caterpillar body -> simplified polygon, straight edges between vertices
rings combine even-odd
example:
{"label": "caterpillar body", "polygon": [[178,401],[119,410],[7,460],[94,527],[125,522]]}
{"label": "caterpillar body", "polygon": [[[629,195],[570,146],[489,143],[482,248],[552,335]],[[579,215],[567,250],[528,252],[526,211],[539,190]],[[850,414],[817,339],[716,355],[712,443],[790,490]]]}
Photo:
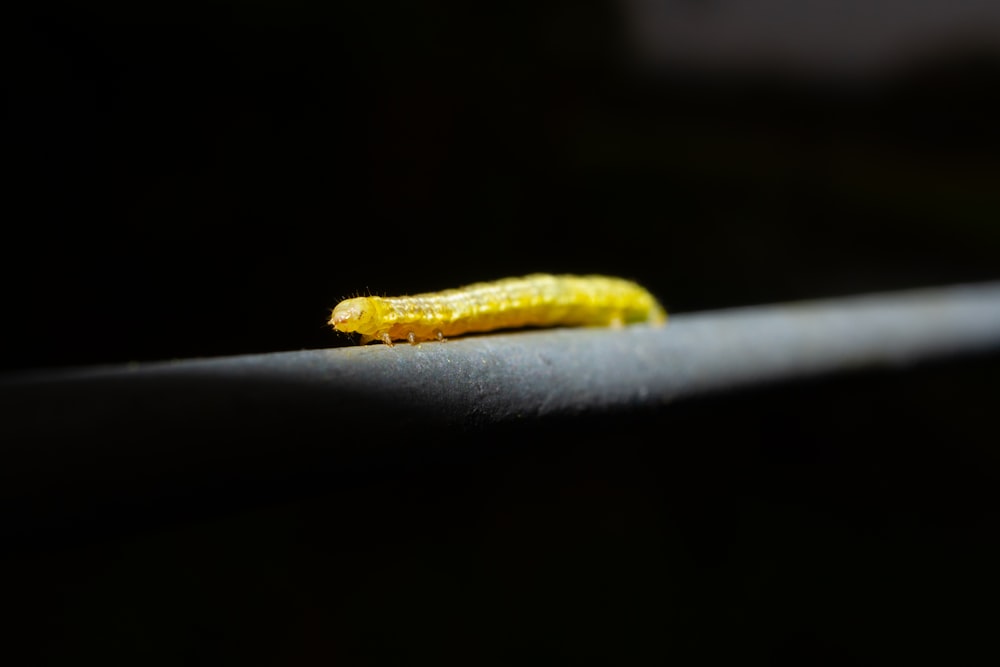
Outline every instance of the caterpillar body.
{"label": "caterpillar body", "polygon": [[464,333],[533,326],[616,326],[639,322],[663,324],[667,317],[666,311],[650,293],[636,283],[616,277],[535,274],[527,276],[473,284],[461,288],[402,297],[357,297],[344,300],[333,309],[329,324],[339,331],[359,333],[361,345],[378,340],[391,347],[393,340],[407,340],[411,343],[426,340],[439,340]]}

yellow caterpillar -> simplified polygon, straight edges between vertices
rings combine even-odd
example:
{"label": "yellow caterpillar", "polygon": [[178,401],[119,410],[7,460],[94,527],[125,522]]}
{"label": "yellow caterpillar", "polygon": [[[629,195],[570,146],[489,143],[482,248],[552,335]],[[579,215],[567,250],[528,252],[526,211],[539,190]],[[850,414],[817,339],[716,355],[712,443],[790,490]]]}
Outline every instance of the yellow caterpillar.
{"label": "yellow caterpillar", "polygon": [[665,323],[667,316],[665,310],[649,292],[635,283],[621,278],[593,275],[586,276],[535,274],[528,276],[478,283],[455,289],[403,297],[360,297],[343,300],[334,309],[328,323],[338,331],[359,333],[361,345],[377,340],[391,346],[393,340],[408,340],[411,344],[424,340],[443,340],[446,336],[528,326],[618,326],[634,322]]}

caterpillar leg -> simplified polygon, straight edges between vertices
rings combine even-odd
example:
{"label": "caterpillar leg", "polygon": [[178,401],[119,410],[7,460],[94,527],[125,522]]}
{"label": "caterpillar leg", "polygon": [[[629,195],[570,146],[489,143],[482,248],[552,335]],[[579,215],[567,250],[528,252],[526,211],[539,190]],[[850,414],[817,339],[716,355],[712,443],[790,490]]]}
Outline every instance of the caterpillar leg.
{"label": "caterpillar leg", "polygon": [[410,344],[412,345],[416,345],[417,341],[415,333],[411,330],[407,335],[407,339]]}
{"label": "caterpillar leg", "polygon": [[383,343],[389,347],[393,347],[394,345],[388,331],[381,333],[380,339]]}
{"label": "caterpillar leg", "polygon": [[447,340],[444,336],[442,331],[439,329],[435,329],[434,332],[435,337],[437,341],[443,342]]}

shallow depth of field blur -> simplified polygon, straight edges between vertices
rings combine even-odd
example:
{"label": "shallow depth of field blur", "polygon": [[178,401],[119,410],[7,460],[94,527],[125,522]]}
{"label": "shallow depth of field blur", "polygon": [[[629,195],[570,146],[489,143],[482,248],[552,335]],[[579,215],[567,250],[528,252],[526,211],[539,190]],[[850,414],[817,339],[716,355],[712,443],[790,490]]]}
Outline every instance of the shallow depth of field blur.
{"label": "shallow depth of field blur", "polygon": [[[406,294],[538,271],[613,274],[637,280],[676,313],[1000,278],[1000,3],[983,0],[619,0],[555,3],[236,1],[128,3],[95,0],[26,6],[5,22],[4,223],[2,376],[15,370],[325,348],[351,343],[325,325],[334,304],[357,293]],[[371,403],[403,407],[382,420],[344,413],[335,376],[282,394],[292,379],[263,372],[142,376],[5,386],[15,437],[0,437],[0,557],[7,653],[31,655],[30,664],[459,664],[519,664],[536,655],[549,664],[998,664],[992,609],[1000,595],[1000,475],[996,430],[997,354],[759,387],[642,410],[581,411],[564,419],[519,414],[497,428],[450,428],[394,417],[419,404],[409,390],[389,391]],[[403,362],[423,353],[399,346],[365,351]],[[441,380],[424,375],[421,390],[440,398]]]}
{"label": "shallow depth of field blur", "polygon": [[3,369],[88,364],[327,347],[349,343],[324,325],[338,299],[361,292],[405,294],[537,271],[605,273],[633,278],[653,290],[673,313],[1000,277],[1000,5],[979,2],[730,0],[624,0],[487,6],[476,3],[183,2],[170,4],[74,3],[27,9],[10,24],[11,65],[4,74],[8,119],[5,128],[7,255]]}

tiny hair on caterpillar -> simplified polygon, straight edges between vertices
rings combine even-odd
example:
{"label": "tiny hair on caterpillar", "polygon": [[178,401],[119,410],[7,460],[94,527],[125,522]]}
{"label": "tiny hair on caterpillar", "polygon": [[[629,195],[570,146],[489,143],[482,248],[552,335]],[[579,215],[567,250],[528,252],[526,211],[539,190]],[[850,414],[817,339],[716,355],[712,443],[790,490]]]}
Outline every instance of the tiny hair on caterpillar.
{"label": "tiny hair on caterpillar", "polygon": [[632,281],[611,276],[533,274],[527,276],[477,283],[454,289],[400,297],[361,296],[343,300],[333,310],[328,324],[338,331],[359,334],[361,345],[378,340],[391,347],[394,340],[406,340],[412,343],[429,340],[443,341],[445,337],[471,333],[523,327],[581,326],[620,326],[634,323],[665,324],[668,314],[652,294]]}

